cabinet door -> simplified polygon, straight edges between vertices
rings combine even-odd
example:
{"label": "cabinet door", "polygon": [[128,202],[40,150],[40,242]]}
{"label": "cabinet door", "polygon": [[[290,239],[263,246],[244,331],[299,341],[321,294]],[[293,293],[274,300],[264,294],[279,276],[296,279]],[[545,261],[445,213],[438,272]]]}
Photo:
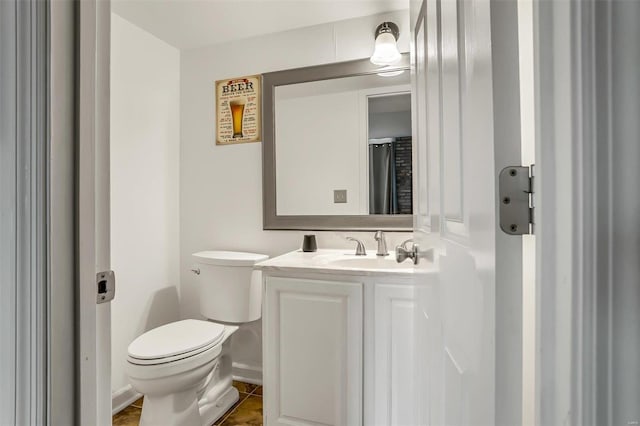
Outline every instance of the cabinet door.
{"label": "cabinet door", "polygon": [[376,283],[374,289],[375,294],[374,319],[374,345],[373,388],[375,417],[374,424],[379,425],[416,425],[416,414],[414,384],[415,384],[414,357],[414,337],[413,333],[414,315],[414,293],[413,286],[409,284],[390,284]]}
{"label": "cabinet door", "polygon": [[363,303],[361,283],[338,282],[272,277],[267,277],[263,320],[265,341],[264,346],[265,421],[268,426],[279,425],[360,425],[362,421],[362,363]]}

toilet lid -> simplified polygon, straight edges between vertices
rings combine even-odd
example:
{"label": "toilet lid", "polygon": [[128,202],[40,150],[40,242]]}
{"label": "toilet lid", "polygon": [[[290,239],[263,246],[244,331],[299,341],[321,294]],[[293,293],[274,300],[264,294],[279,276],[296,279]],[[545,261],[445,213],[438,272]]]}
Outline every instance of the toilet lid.
{"label": "toilet lid", "polygon": [[223,325],[207,321],[188,319],[167,324],[151,330],[136,338],[128,347],[128,353],[130,357],[145,360],[165,358],[197,351],[207,346],[212,346],[222,340],[225,329]]}
{"label": "toilet lid", "polygon": [[198,262],[208,264],[222,266],[252,266],[257,263],[268,259],[268,256],[263,254],[239,252],[225,251],[202,251],[192,255]]}

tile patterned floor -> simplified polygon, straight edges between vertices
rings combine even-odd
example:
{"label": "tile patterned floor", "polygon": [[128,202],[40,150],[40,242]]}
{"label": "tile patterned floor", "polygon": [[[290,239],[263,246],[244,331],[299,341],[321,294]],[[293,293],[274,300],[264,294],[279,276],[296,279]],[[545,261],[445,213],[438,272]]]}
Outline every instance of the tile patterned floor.
{"label": "tile patterned floor", "polygon": [[[215,426],[258,426],[263,424],[263,407],[262,386],[234,381],[233,384],[238,390],[240,394],[238,402],[225,413],[215,424]],[[141,398],[119,413],[112,417],[112,422],[113,426],[138,426],[142,408],[142,398]]]}

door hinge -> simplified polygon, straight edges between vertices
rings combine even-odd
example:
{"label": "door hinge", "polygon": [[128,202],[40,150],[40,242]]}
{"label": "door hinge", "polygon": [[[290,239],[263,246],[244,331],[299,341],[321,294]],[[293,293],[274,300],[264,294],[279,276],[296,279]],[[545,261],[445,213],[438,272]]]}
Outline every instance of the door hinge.
{"label": "door hinge", "polygon": [[534,185],[534,164],[529,167],[523,166],[510,166],[503,169],[499,175],[499,214],[500,228],[506,233],[510,235],[534,234],[534,207],[533,203]]}
{"label": "door hinge", "polygon": [[96,273],[96,303],[98,304],[105,303],[110,301],[114,298],[115,294],[115,273],[111,270],[104,271]]}

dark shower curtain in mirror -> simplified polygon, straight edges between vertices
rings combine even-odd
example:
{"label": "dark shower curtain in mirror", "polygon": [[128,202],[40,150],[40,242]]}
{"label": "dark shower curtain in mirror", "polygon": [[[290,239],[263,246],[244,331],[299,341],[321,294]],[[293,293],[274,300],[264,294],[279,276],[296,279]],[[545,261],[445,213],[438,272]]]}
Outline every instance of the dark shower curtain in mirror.
{"label": "dark shower curtain in mirror", "polygon": [[391,137],[372,139],[368,140],[369,172],[369,214],[412,214],[412,141],[410,136],[404,137]]}
{"label": "dark shower curtain in mirror", "polygon": [[398,214],[398,207],[396,178],[395,145],[395,138],[369,139],[369,214]]}

